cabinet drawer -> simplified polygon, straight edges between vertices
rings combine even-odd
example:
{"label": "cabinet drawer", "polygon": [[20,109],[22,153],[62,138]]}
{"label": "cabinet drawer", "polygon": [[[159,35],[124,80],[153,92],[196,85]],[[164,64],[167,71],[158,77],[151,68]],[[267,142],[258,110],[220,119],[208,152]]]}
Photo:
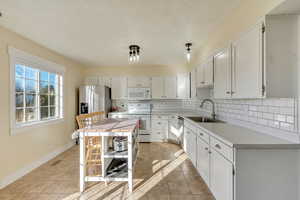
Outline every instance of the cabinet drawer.
{"label": "cabinet drawer", "polygon": [[209,138],[210,138],[209,134],[206,133],[200,129],[198,129],[197,133],[199,134],[197,134],[199,138],[200,138],[209,144]]}
{"label": "cabinet drawer", "polygon": [[151,124],[152,129],[167,129],[168,127],[168,121],[164,120],[153,120]]}
{"label": "cabinet drawer", "polygon": [[152,130],[151,135],[151,141],[163,141],[165,137],[166,134],[165,131],[157,130]]}
{"label": "cabinet drawer", "polygon": [[185,121],[184,124],[184,126],[195,132],[196,132],[197,128],[196,126],[189,122]]}
{"label": "cabinet drawer", "polygon": [[152,115],[152,119],[157,120],[168,120],[168,116],[166,115]]}
{"label": "cabinet drawer", "polygon": [[232,162],[233,162],[233,148],[232,148],[218,140],[213,137],[211,137],[210,140],[211,147],[215,149],[216,151],[220,153],[226,158]]}

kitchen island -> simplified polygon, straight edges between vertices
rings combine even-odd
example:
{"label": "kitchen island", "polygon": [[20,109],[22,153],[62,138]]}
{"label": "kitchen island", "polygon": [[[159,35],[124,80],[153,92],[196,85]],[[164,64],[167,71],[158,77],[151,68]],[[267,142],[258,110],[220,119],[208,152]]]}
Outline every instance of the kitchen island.
{"label": "kitchen island", "polygon": [[[102,181],[106,182],[113,181],[121,181],[128,182],[129,191],[132,192],[133,188],[133,168],[138,152],[139,120],[133,119],[107,119],[91,124],[77,131],[72,135],[79,135],[80,143],[80,192],[85,191],[85,182],[96,181]],[[126,149],[122,151],[115,151],[109,143],[115,137],[127,139]],[[123,170],[110,172],[110,169],[112,162],[117,163],[123,163]]]}

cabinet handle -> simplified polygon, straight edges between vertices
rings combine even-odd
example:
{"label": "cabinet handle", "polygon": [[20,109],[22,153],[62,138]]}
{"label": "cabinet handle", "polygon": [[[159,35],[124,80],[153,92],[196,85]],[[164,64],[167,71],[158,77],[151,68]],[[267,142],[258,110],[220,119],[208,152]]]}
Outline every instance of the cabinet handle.
{"label": "cabinet handle", "polygon": [[235,94],[235,92],[233,91],[231,91],[231,94]]}
{"label": "cabinet handle", "polygon": [[205,150],[208,151],[209,150],[206,146]]}
{"label": "cabinet handle", "polygon": [[205,81],[202,81],[201,84],[205,84]]}
{"label": "cabinet handle", "polygon": [[162,123],[158,122],[159,125]]}
{"label": "cabinet handle", "polygon": [[215,147],[219,149],[221,149],[221,146],[218,144],[216,144]]}
{"label": "cabinet handle", "polygon": [[204,136],[204,134],[202,133],[199,134],[202,136]]}
{"label": "cabinet handle", "polygon": [[232,92],[227,91],[226,94],[230,94]]}

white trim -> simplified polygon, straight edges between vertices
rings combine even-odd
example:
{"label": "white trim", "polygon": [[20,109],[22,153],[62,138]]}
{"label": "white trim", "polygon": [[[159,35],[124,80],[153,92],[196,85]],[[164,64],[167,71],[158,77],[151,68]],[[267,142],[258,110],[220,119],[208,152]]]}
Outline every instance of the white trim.
{"label": "white trim", "polygon": [[57,124],[64,122],[64,118],[56,118],[58,119],[53,119],[38,121],[30,123],[25,123],[19,126],[17,124],[16,126],[11,128],[11,135],[17,135],[17,134],[25,132],[33,129],[34,128],[44,127],[45,126]]}
{"label": "white trim", "polygon": [[8,52],[10,57],[10,61],[14,60],[18,60],[20,62],[30,63],[31,67],[39,69],[44,70],[62,75],[63,75],[65,71],[65,67],[56,63],[55,63],[39,57],[37,56],[32,55],[23,51],[10,46],[8,48]]}
{"label": "white trim", "polygon": [[[64,77],[65,67],[61,65],[54,63],[33,55],[29,54],[25,52],[12,47],[8,47],[8,51],[10,58],[10,95],[11,93],[10,100],[10,131],[12,136],[16,133],[24,132],[23,128],[27,129],[31,126],[34,127],[38,126],[51,124],[59,122],[64,119],[64,99],[60,100],[64,95],[64,83],[65,79]],[[16,124],[15,119],[16,121],[16,116],[15,111],[16,113],[15,101],[16,103],[15,94],[15,64],[23,64],[30,67],[41,70],[44,70],[51,73],[55,73],[61,76],[59,80],[59,89],[58,94],[59,100],[59,106],[58,108],[59,116],[60,117],[46,120],[38,120],[38,121]]]}
{"label": "white trim", "polygon": [[28,165],[5,177],[1,180],[0,181],[0,189],[1,189],[12,183],[40,166],[45,163],[72,147],[74,144],[75,143],[71,142],[45,156],[40,159],[35,161]]}

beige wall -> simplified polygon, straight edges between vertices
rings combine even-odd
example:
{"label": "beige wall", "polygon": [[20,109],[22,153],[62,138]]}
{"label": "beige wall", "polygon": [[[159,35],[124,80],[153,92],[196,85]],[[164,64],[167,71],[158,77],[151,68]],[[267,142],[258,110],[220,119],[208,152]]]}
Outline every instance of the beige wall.
{"label": "beige wall", "polygon": [[92,76],[90,75],[99,76],[106,76],[104,75],[111,76],[126,76],[130,75],[135,76],[143,76],[141,75],[148,76],[149,76],[170,75],[182,72],[187,72],[188,70],[189,69],[185,66],[140,66],[137,64],[134,65],[127,66],[121,67],[90,67],[85,69],[84,74],[86,76]]}
{"label": "beige wall", "polygon": [[223,20],[220,24],[209,36],[201,49],[201,51],[198,55],[194,66],[202,60],[211,55],[218,49],[226,47],[231,40],[235,40],[242,33],[258,22],[258,20],[265,16],[268,12],[281,3],[285,0],[241,0],[240,6],[238,6],[226,17]]}
{"label": "beige wall", "polygon": [[[0,112],[0,184],[2,179],[31,163],[56,150],[71,142],[70,136],[74,128],[75,123],[74,119],[76,107],[76,94],[75,89],[82,81],[82,68],[75,63],[39,45],[12,32],[0,27]],[[8,45],[48,60],[62,65],[66,67],[64,91],[65,100],[64,104],[65,118],[64,122],[56,124],[44,126],[36,128],[26,129],[16,135],[10,135],[10,86],[10,71],[8,49]]]}

